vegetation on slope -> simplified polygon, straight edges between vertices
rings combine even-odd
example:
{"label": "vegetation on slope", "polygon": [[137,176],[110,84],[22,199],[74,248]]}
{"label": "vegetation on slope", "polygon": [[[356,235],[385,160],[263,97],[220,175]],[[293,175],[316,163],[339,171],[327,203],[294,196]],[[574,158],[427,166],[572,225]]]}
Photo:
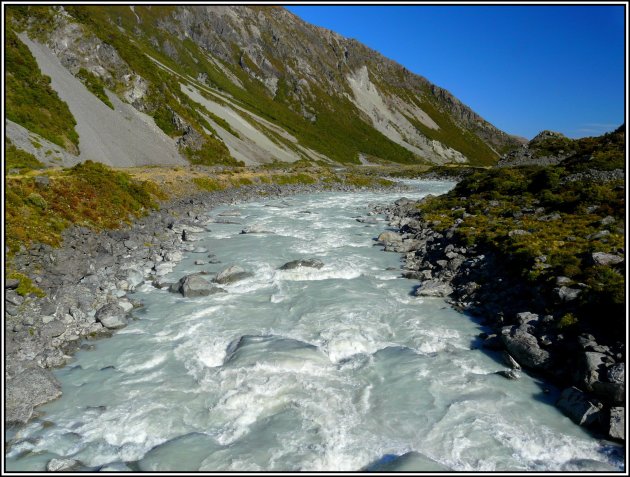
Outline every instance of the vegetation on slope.
{"label": "vegetation on slope", "polygon": [[[299,139],[300,143],[340,162],[358,163],[358,153],[364,153],[399,163],[415,163],[419,160],[409,151],[390,140],[366,123],[358,120],[359,113],[355,106],[347,99],[332,98],[323,91],[312,88],[317,118],[314,123],[291,109],[291,102],[287,94],[290,87],[283,78],[279,81],[277,94],[272,99],[262,83],[253,79],[241,68],[234,68],[230,63],[223,63],[243,84],[244,88],[235,85],[207,56],[196,44],[188,39],[183,41],[157,27],[157,22],[171,10],[139,7],[134,10],[144,21],[139,25],[134,14],[127,6],[67,7],[70,13],[103,40],[115,47],[123,59],[139,74],[157,88],[151,89],[147,103],[156,102],[154,116],[157,124],[168,134],[174,134],[166,104],[192,124],[198,126],[204,122],[196,115],[193,108],[183,110],[174,98],[186,103],[190,101],[179,90],[179,80],[171,74],[163,71],[149,58],[147,54],[179,73],[195,78],[200,74],[206,75],[208,84],[229,94],[248,109],[283,127]],[[131,41],[127,35],[114,25],[119,24],[128,32],[140,30],[144,33]],[[163,53],[156,45],[162,45],[168,41],[170,56]],[[162,106],[158,101],[161,95],[166,100]],[[234,53],[237,57],[241,52],[236,48]]]}
{"label": "vegetation on slope", "polygon": [[624,134],[621,128],[613,133],[597,138],[587,138],[574,142],[577,153],[557,166],[532,166],[496,169],[476,172],[463,180],[448,194],[427,200],[420,207],[425,219],[431,221],[436,229],[445,231],[457,221],[456,236],[464,246],[475,245],[499,254],[512,271],[533,286],[540,286],[551,298],[559,276],[568,278],[568,282],[582,290],[576,300],[564,306],[571,317],[558,325],[577,328],[579,324],[605,326],[613,333],[623,332],[625,282],[622,265],[610,266],[596,263],[592,253],[601,252],[625,256],[625,189],[623,179],[600,180],[600,172],[624,168]]}
{"label": "vegetation on slope", "polygon": [[35,175],[11,176],[6,177],[6,196],[5,200],[6,220],[6,242],[10,254],[17,252],[21,245],[28,247],[35,242],[56,246],[60,243],[62,231],[73,224],[88,226],[95,229],[118,228],[123,224],[157,206],[155,198],[164,198],[163,194],[152,183],[135,181],[129,174],[112,170],[104,165],[88,161],[69,169],[49,172],[45,181],[37,181]]}
{"label": "vegetation on slope", "polygon": [[98,98],[111,109],[115,109],[104,90],[104,84],[102,80],[98,77],[92,73],[83,68],[81,68],[77,73],[76,77],[81,80],[88,90],[94,94]]}
{"label": "vegetation on slope", "polygon": [[74,128],[76,122],[66,103],[62,101],[50,85],[50,78],[42,74],[35,60],[27,46],[19,39],[13,29],[7,27],[5,40],[6,82],[6,117],[73,153],[78,153],[79,137]]}
{"label": "vegetation on slope", "polygon": [[44,164],[38,160],[35,156],[18,148],[7,138],[5,142],[5,170],[10,171],[14,170],[20,173],[30,170],[43,168]]}

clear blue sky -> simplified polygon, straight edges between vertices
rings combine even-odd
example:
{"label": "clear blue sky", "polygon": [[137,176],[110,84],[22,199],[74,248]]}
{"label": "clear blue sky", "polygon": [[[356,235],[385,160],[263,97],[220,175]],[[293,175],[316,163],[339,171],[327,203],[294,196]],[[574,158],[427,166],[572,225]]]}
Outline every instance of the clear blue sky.
{"label": "clear blue sky", "polygon": [[449,91],[483,117],[506,132],[530,138],[543,129],[559,131],[570,137],[594,136],[612,130],[624,122],[624,6],[553,6],[549,5],[529,6],[308,6],[286,7],[306,21],[335,31],[344,36],[356,39]]}

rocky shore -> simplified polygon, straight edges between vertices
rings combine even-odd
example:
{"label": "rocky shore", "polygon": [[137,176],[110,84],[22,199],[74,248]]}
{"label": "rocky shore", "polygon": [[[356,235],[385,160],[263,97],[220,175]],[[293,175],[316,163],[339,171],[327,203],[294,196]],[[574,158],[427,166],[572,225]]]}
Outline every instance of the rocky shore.
{"label": "rocky shore", "polygon": [[[491,251],[460,243],[454,233],[459,223],[442,233],[435,230],[431,223],[423,220],[418,210],[418,202],[403,198],[393,204],[375,207],[373,212],[385,214],[392,228],[398,231],[385,231],[376,239],[389,251],[404,253],[404,277],[421,281],[413,293],[417,296],[443,297],[456,308],[466,313],[479,317],[493,332],[480,334],[481,346],[504,361],[507,369],[500,374],[509,379],[518,379],[521,367],[563,389],[556,406],[579,425],[586,426],[613,439],[624,440],[625,390],[625,348],[624,337],[619,337],[619,341],[603,345],[591,334],[572,335],[558,328],[550,310],[579,293],[579,288],[573,288],[561,277],[556,278],[555,296],[551,298],[513,276],[498,256]],[[603,263],[618,260],[616,255],[594,253],[592,259]]]}
{"label": "rocky shore", "polygon": [[159,210],[137,220],[128,228],[99,232],[83,227],[72,227],[64,232],[63,244],[59,249],[40,244],[14,257],[12,267],[31,277],[35,285],[46,294],[43,298],[21,296],[16,292],[17,280],[7,279],[5,285],[5,370],[6,394],[5,421],[9,426],[19,426],[37,415],[36,407],[61,396],[61,387],[49,369],[66,365],[78,349],[91,347],[89,340],[110,336],[130,320],[134,309],[143,306],[133,296],[134,290],[146,282],[158,287],[170,286],[173,291],[188,295],[221,291],[219,286],[201,290],[195,278],[175,284],[166,283],[163,277],[171,271],[187,252],[196,251],[195,235],[208,230],[213,223],[208,214],[209,210],[220,205],[239,203],[265,197],[271,199],[296,194],[335,190],[351,192],[359,189],[353,185],[261,185],[215,192],[206,192],[162,204]]}

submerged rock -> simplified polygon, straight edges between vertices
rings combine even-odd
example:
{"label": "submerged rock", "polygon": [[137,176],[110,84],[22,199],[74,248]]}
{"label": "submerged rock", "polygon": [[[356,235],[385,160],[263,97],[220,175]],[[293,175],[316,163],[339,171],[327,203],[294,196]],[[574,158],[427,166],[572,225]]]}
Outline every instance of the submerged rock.
{"label": "submerged rock", "polygon": [[245,228],[239,233],[244,234],[274,234],[274,232],[265,229],[263,224],[254,224]]}
{"label": "submerged rock", "polygon": [[220,284],[230,284],[235,282],[252,276],[252,273],[246,271],[239,266],[234,265],[227,268],[218,273],[213,281]]}
{"label": "submerged rock", "polygon": [[185,297],[199,297],[206,296],[217,293],[226,292],[221,288],[214,286],[198,274],[193,274],[184,277],[170,287],[171,292],[180,293]]}
{"label": "submerged rock", "polygon": [[509,370],[501,370],[496,372],[495,374],[496,374],[510,380],[516,380],[520,379],[521,375],[514,370],[515,369],[511,369]]}
{"label": "submerged rock", "polygon": [[306,267],[320,269],[324,266],[323,262],[317,259],[297,259],[299,260],[294,260],[286,263],[279,268],[281,270],[288,270],[295,269],[299,267]]}
{"label": "submerged rock", "polygon": [[365,467],[362,471],[371,472],[418,472],[447,471],[451,469],[418,452],[412,451],[401,455],[391,454],[386,454],[374,462]]}

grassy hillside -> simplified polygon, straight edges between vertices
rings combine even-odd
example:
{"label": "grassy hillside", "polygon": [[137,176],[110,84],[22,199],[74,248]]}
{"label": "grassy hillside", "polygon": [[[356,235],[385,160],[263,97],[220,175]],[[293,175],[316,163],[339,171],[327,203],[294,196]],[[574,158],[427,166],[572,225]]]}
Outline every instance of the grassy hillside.
{"label": "grassy hillside", "polygon": [[74,128],[76,123],[66,103],[62,101],[50,85],[50,78],[42,74],[34,58],[27,47],[17,36],[13,29],[7,27],[5,40],[6,90],[6,117],[73,153],[78,153],[79,137]]}

